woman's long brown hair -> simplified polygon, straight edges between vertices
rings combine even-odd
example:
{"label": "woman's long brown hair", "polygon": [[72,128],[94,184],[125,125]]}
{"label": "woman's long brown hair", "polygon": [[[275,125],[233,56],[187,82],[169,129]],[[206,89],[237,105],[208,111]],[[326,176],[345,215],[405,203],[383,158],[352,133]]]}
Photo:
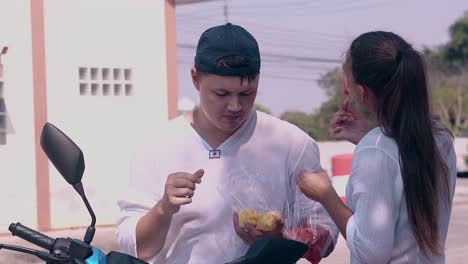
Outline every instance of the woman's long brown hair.
{"label": "woman's long brown hair", "polygon": [[442,252],[439,235],[439,217],[440,197],[444,197],[443,201],[449,203],[448,170],[438,150],[433,131],[433,120],[431,119],[429,97],[426,76],[426,68],[422,55],[411,47],[408,43],[399,36],[390,32],[377,31],[363,34],[353,41],[348,52],[352,74],[356,83],[370,89],[376,97],[378,106],[377,113],[378,120],[383,132],[394,139],[398,146],[400,158],[400,165],[403,182],[409,220],[415,238],[421,250],[426,254],[440,255]]}

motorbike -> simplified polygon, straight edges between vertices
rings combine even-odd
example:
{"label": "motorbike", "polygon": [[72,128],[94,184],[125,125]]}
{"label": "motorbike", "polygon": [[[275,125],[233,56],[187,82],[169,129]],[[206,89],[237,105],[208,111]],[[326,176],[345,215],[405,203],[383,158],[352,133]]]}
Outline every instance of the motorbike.
{"label": "motorbike", "polygon": [[[36,256],[47,264],[149,264],[144,261],[130,255],[115,251],[111,251],[106,254],[100,249],[91,245],[96,229],[96,216],[85,194],[82,179],[85,168],[84,155],[80,148],[64,133],[58,128],[50,123],[46,123],[41,131],[40,144],[43,151],[68,184],[72,186],[82,199],[91,217],[91,223],[86,230],[83,240],[72,238],[52,238],[42,233],[23,225],[19,222],[10,224],[9,229],[11,234],[29,242],[47,251],[43,251],[9,244],[0,244],[0,249],[15,251]],[[262,263],[279,264],[292,264],[300,259],[308,249],[307,244],[283,238],[266,238],[257,241],[252,245],[244,256],[224,264],[258,264]]]}

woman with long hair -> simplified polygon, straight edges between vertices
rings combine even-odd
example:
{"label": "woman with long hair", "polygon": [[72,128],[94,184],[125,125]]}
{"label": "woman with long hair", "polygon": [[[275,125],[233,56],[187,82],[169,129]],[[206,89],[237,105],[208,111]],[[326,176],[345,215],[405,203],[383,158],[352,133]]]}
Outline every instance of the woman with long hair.
{"label": "woman with long hair", "polygon": [[351,263],[445,263],[444,249],[451,211],[456,179],[456,158],[454,150],[452,134],[439,123],[432,118],[430,111],[430,99],[423,56],[399,36],[393,33],[379,31],[364,33],[353,41],[347,53],[343,68],[345,78],[343,82],[345,92],[355,104],[372,115],[377,122],[378,127],[372,128],[359,112],[354,109],[348,99],[344,102],[341,110],[335,114],[330,123],[330,132],[333,138],[347,140],[357,145],[354,152],[351,172],[346,189],[346,205],[342,202],[333,188],[326,173],[304,173],[298,180],[298,185],[306,196],[321,203],[325,207],[345,238],[351,254]]}

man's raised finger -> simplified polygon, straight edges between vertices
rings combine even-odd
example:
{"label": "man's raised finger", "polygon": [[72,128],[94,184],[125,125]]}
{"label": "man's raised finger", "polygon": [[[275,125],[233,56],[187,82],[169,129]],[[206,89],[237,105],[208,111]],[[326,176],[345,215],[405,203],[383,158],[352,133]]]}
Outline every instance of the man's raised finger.
{"label": "man's raised finger", "polygon": [[195,183],[201,183],[201,179],[204,174],[204,170],[202,169],[197,170],[192,176],[192,180],[193,179]]}

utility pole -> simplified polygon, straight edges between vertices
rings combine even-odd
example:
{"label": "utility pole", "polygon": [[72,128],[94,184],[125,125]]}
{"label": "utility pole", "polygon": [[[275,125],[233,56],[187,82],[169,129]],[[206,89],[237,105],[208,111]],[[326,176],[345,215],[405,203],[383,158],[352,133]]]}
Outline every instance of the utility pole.
{"label": "utility pole", "polygon": [[231,0],[224,0],[224,15],[225,23],[228,23],[229,21],[229,1]]}

